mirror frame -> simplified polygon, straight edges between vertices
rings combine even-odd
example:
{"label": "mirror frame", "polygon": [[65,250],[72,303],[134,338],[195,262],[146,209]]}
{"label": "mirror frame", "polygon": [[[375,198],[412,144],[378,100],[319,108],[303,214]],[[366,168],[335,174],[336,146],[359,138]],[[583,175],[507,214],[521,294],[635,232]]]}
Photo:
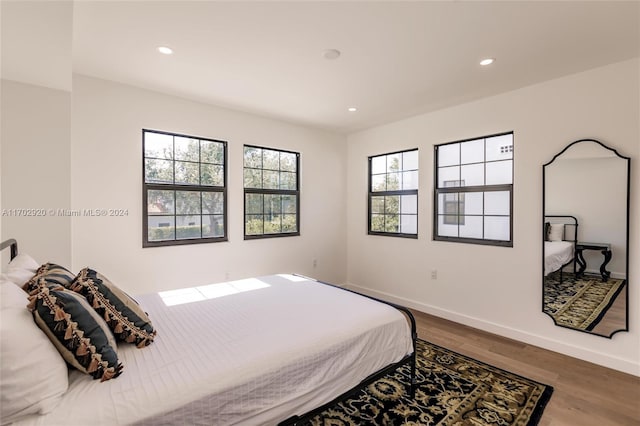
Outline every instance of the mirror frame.
{"label": "mirror frame", "polygon": [[[631,158],[620,154],[616,149],[610,147],[595,139],[586,138],[588,139],[580,139],[570,143],[558,153],[548,162],[542,165],[542,243],[542,298],[541,303],[542,313],[547,315],[553,320],[554,325],[565,328],[597,336],[611,339],[616,333],[624,331],[629,331],[629,257],[630,235],[629,231],[630,219],[630,208]],[[546,167],[550,165],[560,156],[573,146],[585,142],[589,142],[598,144],[603,148],[611,152],[621,159],[626,160],[626,232],[625,239],[626,243],[625,270],[626,282],[624,290],[626,298],[625,315],[625,324],[623,328],[614,331],[608,336],[601,334],[593,333],[587,330],[582,330],[558,323],[549,313],[545,312],[544,300],[545,280],[544,270],[545,266],[545,247],[544,243],[546,236],[545,218],[546,208]]]}

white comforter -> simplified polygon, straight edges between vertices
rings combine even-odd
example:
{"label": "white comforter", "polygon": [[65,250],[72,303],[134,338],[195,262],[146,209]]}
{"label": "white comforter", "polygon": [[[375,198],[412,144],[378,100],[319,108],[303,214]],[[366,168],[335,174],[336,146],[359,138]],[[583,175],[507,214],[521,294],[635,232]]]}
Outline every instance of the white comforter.
{"label": "white comforter", "polygon": [[170,292],[141,296],[136,299],[148,313],[158,332],[155,342],[142,350],[127,344],[119,344],[119,354],[125,370],[119,378],[102,383],[76,371],[71,373],[69,389],[55,412],[29,419],[26,424],[55,425],[176,424],[226,425],[231,424],[274,424],[295,414],[301,414],[328,401],[357,384],[373,372],[411,352],[411,336],[405,317],[393,308],[345,291],[292,275],[275,275]]}
{"label": "white comforter", "polygon": [[545,260],[544,258],[545,276],[559,269],[574,257],[574,246],[572,242],[564,241],[545,241],[544,246]]}

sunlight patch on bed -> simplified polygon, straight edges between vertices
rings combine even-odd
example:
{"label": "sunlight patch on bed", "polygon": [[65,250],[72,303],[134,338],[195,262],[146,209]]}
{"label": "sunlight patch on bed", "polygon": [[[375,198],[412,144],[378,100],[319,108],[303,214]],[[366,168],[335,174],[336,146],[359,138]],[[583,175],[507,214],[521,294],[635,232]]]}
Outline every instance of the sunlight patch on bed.
{"label": "sunlight patch on bed", "polygon": [[297,275],[287,274],[278,274],[278,276],[286,279],[293,282],[299,282],[311,280],[311,281],[315,281],[314,279]]}
{"label": "sunlight patch on bed", "polygon": [[191,288],[187,288],[169,291],[159,292],[159,294],[166,306],[170,306],[193,302],[198,301],[205,300],[205,296],[194,287]]}
{"label": "sunlight patch on bed", "polygon": [[241,280],[188,288],[166,291],[158,293],[162,299],[166,306],[171,306],[206,300],[249,291],[270,287],[267,283],[256,278],[250,278]]}

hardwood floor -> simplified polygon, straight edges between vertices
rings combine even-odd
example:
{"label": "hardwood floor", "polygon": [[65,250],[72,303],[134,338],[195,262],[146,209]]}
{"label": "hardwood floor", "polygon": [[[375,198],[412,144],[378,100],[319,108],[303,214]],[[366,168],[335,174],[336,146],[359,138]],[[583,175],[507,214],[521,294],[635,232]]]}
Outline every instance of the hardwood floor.
{"label": "hardwood floor", "polygon": [[623,288],[622,290],[599,323],[593,328],[592,332],[595,334],[599,334],[605,336],[609,336],[617,330],[625,329],[626,321],[627,300],[626,295],[626,288]]}
{"label": "hardwood floor", "polygon": [[543,426],[625,426],[640,425],[640,378],[570,357],[439,318],[413,310],[417,324],[419,337],[423,339],[476,359],[549,385],[554,386],[554,392],[546,408],[539,424]]}

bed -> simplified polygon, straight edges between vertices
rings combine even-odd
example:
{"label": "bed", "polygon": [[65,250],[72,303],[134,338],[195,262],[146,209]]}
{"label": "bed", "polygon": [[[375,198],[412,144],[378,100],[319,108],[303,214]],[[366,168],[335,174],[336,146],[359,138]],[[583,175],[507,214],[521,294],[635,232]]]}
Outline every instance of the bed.
{"label": "bed", "polygon": [[560,271],[560,279],[562,282],[562,276],[563,268],[573,263],[573,269],[574,275],[576,270],[575,247],[577,242],[578,226],[577,218],[573,216],[551,215],[545,215],[544,248],[544,273],[545,277],[554,272]]}
{"label": "bed", "polygon": [[[45,414],[34,414],[17,419],[15,425],[129,424],[156,425],[298,424],[384,375],[406,364],[411,364],[411,383],[415,384],[415,320],[407,309],[308,278],[295,275],[281,274],[139,296],[135,299],[146,310],[158,333],[153,343],[144,348],[118,343],[118,357],[124,368],[120,376],[102,383],[76,370],[69,370],[68,386],[55,407]],[[17,245],[6,241],[1,248],[12,246],[12,259],[17,253]]]}

